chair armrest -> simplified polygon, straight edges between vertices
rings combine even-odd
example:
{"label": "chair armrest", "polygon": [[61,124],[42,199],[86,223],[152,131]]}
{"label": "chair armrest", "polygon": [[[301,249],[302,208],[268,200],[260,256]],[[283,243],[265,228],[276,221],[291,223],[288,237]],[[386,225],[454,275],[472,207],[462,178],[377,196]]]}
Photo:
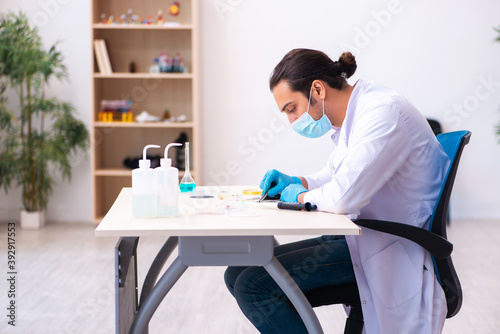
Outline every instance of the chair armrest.
{"label": "chair armrest", "polygon": [[436,260],[444,259],[450,256],[454,246],[446,239],[430,231],[421,228],[406,224],[386,221],[363,219],[355,220],[353,222],[358,225],[364,227],[374,230],[390,234],[404,238],[414,242],[421,246],[432,254]]}

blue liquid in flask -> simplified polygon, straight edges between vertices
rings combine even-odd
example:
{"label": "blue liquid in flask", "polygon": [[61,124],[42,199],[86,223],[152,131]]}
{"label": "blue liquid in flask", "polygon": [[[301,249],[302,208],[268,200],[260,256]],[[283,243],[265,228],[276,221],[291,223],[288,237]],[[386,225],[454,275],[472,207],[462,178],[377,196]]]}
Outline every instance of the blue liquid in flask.
{"label": "blue liquid in flask", "polygon": [[189,192],[193,191],[197,187],[196,186],[195,182],[190,173],[189,164],[189,142],[185,142],[185,174],[181,180],[180,185],[180,191],[183,192]]}
{"label": "blue liquid in flask", "polygon": [[191,182],[187,183],[180,183],[180,191],[183,192],[189,192],[194,191],[195,187],[196,189],[196,184],[194,182]]}

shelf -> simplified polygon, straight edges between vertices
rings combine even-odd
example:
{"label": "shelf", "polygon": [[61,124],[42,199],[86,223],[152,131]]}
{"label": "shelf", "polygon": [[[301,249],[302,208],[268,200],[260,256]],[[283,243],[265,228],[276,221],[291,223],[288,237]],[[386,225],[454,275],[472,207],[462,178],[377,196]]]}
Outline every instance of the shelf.
{"label": "shelf", "polygon": [[[182,0],[180,13],[174,17],[170,16],[167,9],[170,4],[160,0],[92,0],[91,19],[92,41],[104,40],[112,70],[102,75],[95,50],[93,69],[90,75],[92,86],[91,102],[92,106],[92,158],[91,165],[93,196],[93,219],[100,221],[112,205],[123,187],[131,187],[132,171],[124,166],[123,161],[141,156],[145,145],[156,143],[163,148],[170,143],[184,141],[184,134],[191,144],[190,159],[191,172],[198,183],[203,184],[203,167],[201,163],[201,119],[200,115],[199,54],[200,41],[199,30],[199,0]],[[186,122],[101,122],[99,116],[102,100],[129,100],[135,117],[144,110],[152,115],[161,117],[167,108],[174,119],[184,115]],[[163,9],[165,24],[102,23],[102,17],[120,17],[124,13],[128,13],[131,8],[136,16],[157,18],[158,9]],[[181,57],[186,68],[186,73],[150,73],[151,67],[162,53],[168,53],[169,58]],[[163,150],[158,149],[155,153],[163,156]],[[175,159],[181,159],[181,155],[176,151]],[[184,170],[178,172],[181,179],[184,175]],[[135,73],[128,72],[133,64]]]}
{"label": "shelf", "polygon": [[194,74],[190,73],[161,73],[157,74],[143,73],[135,73],[118,72],[110,74],[93,73],[94,78],[113,79],[192,79]]}
{"label": "shelf", "polygon": [[95,175],[98,176],[121,176],[119,177],[126,176],[130,176],[131,178],[132,173],[131,169],[111,168],[107,168],[105,169],[96,169],[95,171]]}
{"label": "shelf", "polygon": [[176,25],[172,24],[163,25],[151,24],[150,25],[144,24],[110,24],[97,23],[93,24],[93,29],[107,29],[114,30],[112,29],[123,30],[181,30],[189,30],[194,27],[190,24],[180,24]]}
{"label": "shelf", "polygon": [[195,127],[194,123],[190,122],[145,122],[141,123],[137,122],[95,122],[94,125],[96,127],[103,127],[107,128],[111,127],[128,128],[186,128],[186,129]]}
{"label": "shelf", "polygon": [[[100,169],[96,169],[95,171],[95,175],[98,176],[120,177],[131,177],[132,173],[132,169],[118,168],[104,168]],[[179,176],[180,178],[184,176],[184,171],[179,170]],[[194,171],[190,171],[190,174],[194,176],[196,174]]]}

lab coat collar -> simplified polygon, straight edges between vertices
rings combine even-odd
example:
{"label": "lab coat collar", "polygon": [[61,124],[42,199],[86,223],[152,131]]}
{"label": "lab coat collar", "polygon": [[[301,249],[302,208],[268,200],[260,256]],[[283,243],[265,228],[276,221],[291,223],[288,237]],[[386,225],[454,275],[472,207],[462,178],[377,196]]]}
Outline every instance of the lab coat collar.
{"label": "lab coat collar", "polygon": [[353,85],[353,90],[349,99],[345,118],[343,123],[342,128],[352,116],[357,107],[357,104],[359,97],[366,89],[371,83],[372,82],[366,82],[361,79],[360,79]]}
{"label": "lab coat collar", "polygon": [[339,139],[341,127],[337,127],[333,126],[332,127],[331,139],[336,146],[337,146],[338,142],[338,137]]}
{"label": "lab coat collar", "polygon": [[346,134],[349,133],[348,128],[352,122],[352,119],[354,116],[357,105],[358,99],[359,97],[370,83],[367,83],[361,79],[360,79],[354,84],[354,88],[349,99],[347,107],[346,114],[345,118],[340,128],[331,126],[334,130],[331,136],[333,142],[337,145],[338,143],[339,137],[347,141],[347,137]]}

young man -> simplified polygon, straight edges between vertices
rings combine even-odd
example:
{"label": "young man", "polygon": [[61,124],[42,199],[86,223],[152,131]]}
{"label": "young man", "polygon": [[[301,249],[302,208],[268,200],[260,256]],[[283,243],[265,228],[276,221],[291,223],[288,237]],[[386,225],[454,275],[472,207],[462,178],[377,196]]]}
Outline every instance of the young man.
{"label": "young man", "polygon": [[[267,171],[261,183],[261,188],[271,196],[281,193],[281,200],[287,202],[310,202],[316,204],[319,210],[348,215],[352,218],[387,220],[422,227],[428,223],[441,188],[449,161],[431,130],[425,118],[399,93],[376,84],[359,80],[352,86],[345,80],[353,75],[357,66],[354,56],[348,52],[342,54],[338,61],[333,61],[321,51],[298,49],[289,52],[275,68],[270,80],[270,87],[280,110],[287,114],[292,127],[298,134],[311,138],[320,137],[330,132],[336,147],[324,168],[314,174],[302,177],[290,176],[275,170]],[[357,282],[362,304],[366,333],[441,333],[447,311],[444,293],[435,276],[430,253],[408,240],[364,228],[361,236],[325,236],[276,247],[275,255],[304,292],[320,287]],[[261,333],[308,333],[296,310],[288,303],[286,297],[266,271],[260,267],[229,267],[225,274],[226,285],[237,301],[243,312]]]}

